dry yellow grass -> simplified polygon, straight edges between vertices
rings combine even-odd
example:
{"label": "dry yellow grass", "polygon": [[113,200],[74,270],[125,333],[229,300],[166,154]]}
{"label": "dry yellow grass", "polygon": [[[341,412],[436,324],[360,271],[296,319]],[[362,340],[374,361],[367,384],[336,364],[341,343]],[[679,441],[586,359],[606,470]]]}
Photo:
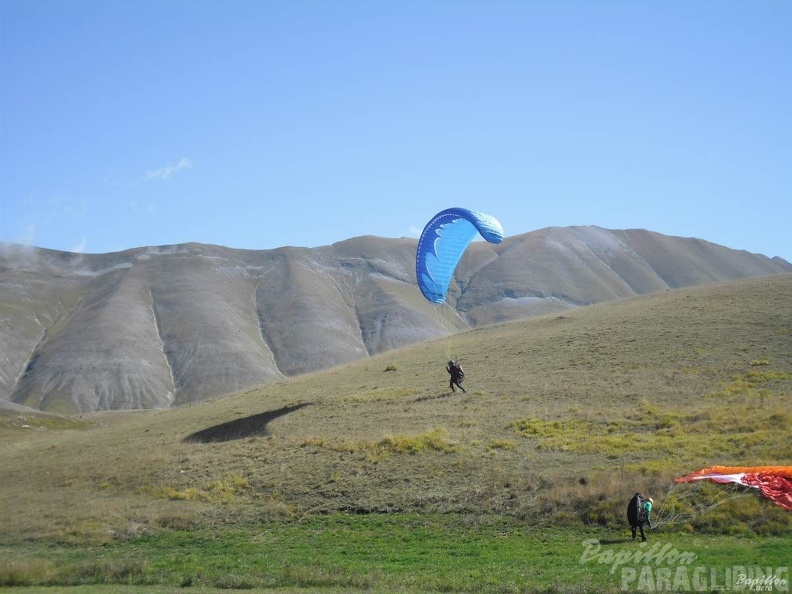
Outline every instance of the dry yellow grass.
{"label": "dry yellow grass", "polygon": [[[175,410],[99,413],[60,423],[5,417],[0,435],[0,506],[4,511],[0,542],[33,539],[92,541],[125,538],[160,528],[237,522],[274,515],[292,516],[337,510],[361,512],[423,511],[513,514],[525,518],[602,513],[594,504],[571,509],[561,502],[626,501],[636,489],[660,494],[672,488],[672,477],[709,464],[792,464],[792,276],[786,275],[669,292],[464,333],[447,340],[422,344],[241,394]],[[466,368],[468,394],[450,394],[444,365],[448,347]],[[235,422],[249,432],[229,441],[190,442],[188,436]],[[253,432],[245,420],[271,411],[281,411]]]}

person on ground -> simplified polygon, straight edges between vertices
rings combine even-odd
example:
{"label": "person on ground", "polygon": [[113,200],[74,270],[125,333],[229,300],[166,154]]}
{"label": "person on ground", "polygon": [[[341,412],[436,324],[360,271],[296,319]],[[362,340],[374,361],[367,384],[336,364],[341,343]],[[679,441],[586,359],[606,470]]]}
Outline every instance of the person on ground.
{"label": "person on ground", "polygon": [[[648,524],[651,529],[647,514],[651,511],[652,501],[650,498],[645,498],[639,493],[635,493],[627,505],[627,518],[631,529],[632,539],[634,540],[639,529],[640,530],[641,540],[645,542],[647,539],[643,528],[644,524]],[[649,505],[647,512],[647,503]]]}
{"label": "person on ground", "polygon": [[461,384],[465,377],[465,373],[460,364],[451,359],[445,368],[450,375],[450,387],[453,393],[456,391],[455,386],[460,388],[464,394],[466,390]]}
{"label": "person on ground", "polygon": [[647,525],[651,528],[651,512],[653,508],[653,500],[651,497],[644,499],[643,503],[644,513],[645,520]]}

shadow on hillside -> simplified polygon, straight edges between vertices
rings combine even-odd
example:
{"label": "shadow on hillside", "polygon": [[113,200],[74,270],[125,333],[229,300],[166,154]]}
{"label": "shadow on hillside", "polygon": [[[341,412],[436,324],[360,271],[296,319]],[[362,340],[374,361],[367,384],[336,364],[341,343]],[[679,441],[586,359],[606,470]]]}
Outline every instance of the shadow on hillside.
{"label": "shadow on hillside", "polygon": [[236,440],[254,436],[268,435],[267,424],[273,420],[303,407],[313,404],[309,402],[285,406],[279,409],[220,424],[194,433],[184,438],[183,443],[209,443]]}
{"label": "shadow on hillside", "polygon": [[447,398],[456,395],[456,394],[452,392],[447,393],[432,395],[422,396],[415,399],[415,402],[418,402],[438,399],[443,398]]}

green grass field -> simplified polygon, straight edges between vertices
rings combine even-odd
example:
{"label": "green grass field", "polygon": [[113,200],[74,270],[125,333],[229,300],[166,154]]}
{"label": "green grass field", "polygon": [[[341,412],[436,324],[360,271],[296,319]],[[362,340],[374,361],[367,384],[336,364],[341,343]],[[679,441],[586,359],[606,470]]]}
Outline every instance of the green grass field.
{"label": "green grass field", "polygon": [[788,566],[789,538],[747,538],[656,533],[648,543],[631,542],[626,531],[541,528],[502,518],[480,518],[426,515],[357,515],[335,514],[294,521],[270,521],[239,528],[191,531],[169,531],[128,541],[97,546],[32,546],[24,551],[17,549],[1,563],[6,585],[25,584],[72,586],[115,584],[95,591],[108,592],[126,591],[120,586],[169,591],[186,588],[241,589],[283,589],[335,591],[361,590],[403,592],[597,592],[620,591],[623,585],[638,588],[640,581],[656,586],[668,579],[720,585],[743,568],[746,575]]}
{"label": "green grass field", "polygon": [[[708,465],[792,464],[792,275],[667,292],[464,333],[237,395],[179,409],[104,413],[62,420],[14,415],[0,416],[0,587],[95,592],[282,589],[287,591],[504,592],[577,592],[628,591],[720,589],[717,581],[788,566],[792,540],[792,514],[739,487],[675,484],[673,478]],[[649,547],[630,541],[623,510],[636,490],[655,497],[657,528],[649,533]],[[466,369],[468,394],[450,394],[444,364],[450,355],[460,359]],[[665,545],[692,564],[647,560],[635,554]],[[613,559],[632,556],[613,571]]]}

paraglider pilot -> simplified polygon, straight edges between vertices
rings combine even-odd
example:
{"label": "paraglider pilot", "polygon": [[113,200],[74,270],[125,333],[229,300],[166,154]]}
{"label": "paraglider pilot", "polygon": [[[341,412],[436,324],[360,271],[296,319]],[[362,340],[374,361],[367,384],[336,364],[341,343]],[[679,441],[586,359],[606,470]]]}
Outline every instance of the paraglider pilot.
{"label": "paraglider pilot", "polygon": [[466,389],[461,384],[464,379],[465,374],[460,364],[456,363],[454,360],[450,360],[445,368],[450,375],[450,387],[453,392],[456,392],[455,385],[461,389],[463,393],[466,393]]}
{"label": "paraglider pilot", "polygon": [[640,530],[641,537],[642,541],[646,541],[643,525],[646,524],[651,528],[650,515],[653,505],[653,498],[644,498],[640,493],[636,493],[629,502],[627,508],[627,517],[631,530],[633,540],[635,539],[637,530]]}

